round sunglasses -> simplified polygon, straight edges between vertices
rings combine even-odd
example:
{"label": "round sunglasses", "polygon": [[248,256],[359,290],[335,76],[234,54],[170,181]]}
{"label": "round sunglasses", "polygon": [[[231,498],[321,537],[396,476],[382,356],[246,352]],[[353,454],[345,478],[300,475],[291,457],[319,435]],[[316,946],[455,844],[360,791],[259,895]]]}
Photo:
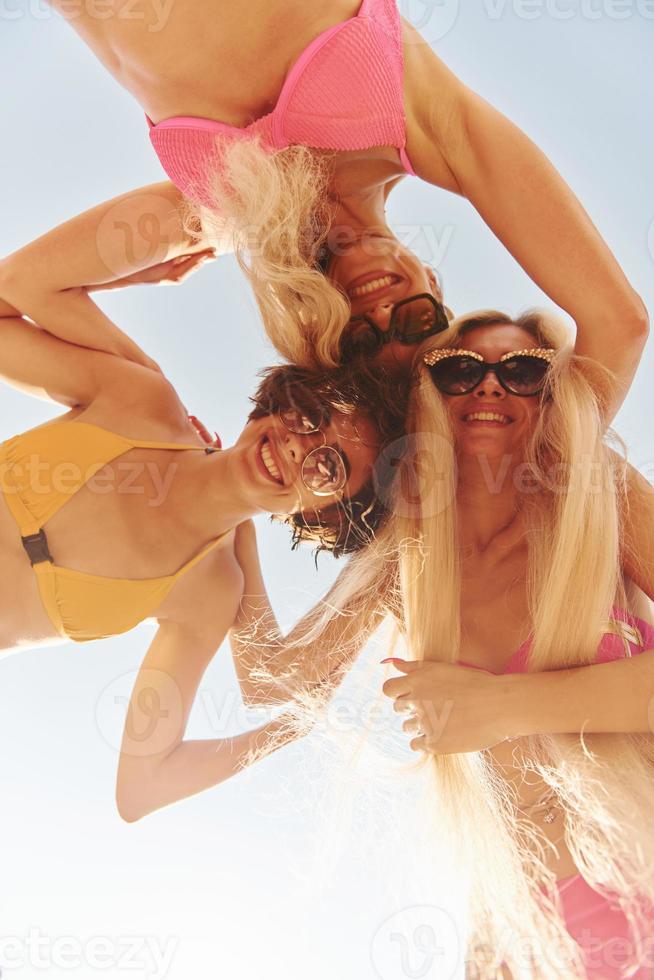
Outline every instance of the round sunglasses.
{"label": "round sunglasses", "polygon": [[341,355],[343,360],[349,360],[357,356],[373,357],[388,343],[396,341],[403,345],[416,345],[429,337],[445,330],[450,326],[444,307],[428,292],[403,299],[393,305],[388,330],[382,330],[368,313],[350,319],[341,340]]}
{"label": "round sunglasses", "polygon": [[548,370],[556,352],[547,348],[532,348],[504,354],[497,363],[487,363],[479,353],[461,349],[440,349],[429,352],[423,359],[435,384],[442,393],[455,396],[468,394],[478,386],[491,370],[501,385],[510,394],[522,397],[534,396],[543,389]]}
{"label": "round sunglasses", "polygon": [[[278,410],[279,418],[288,431],[302,435],[314,434],[320,431],[326,443],[306,453],[301,469],[301,478],[304,486],[316,496],[325,497],[336,494],[345,488],[350,473],[342,455],[335,448],[327,445],[323,427],[331,422],[330,413],[324,408],[305,410],[296,407]],[[353,421],[346,418],[339,425],[339,438],[359,442],[366,445]]]}

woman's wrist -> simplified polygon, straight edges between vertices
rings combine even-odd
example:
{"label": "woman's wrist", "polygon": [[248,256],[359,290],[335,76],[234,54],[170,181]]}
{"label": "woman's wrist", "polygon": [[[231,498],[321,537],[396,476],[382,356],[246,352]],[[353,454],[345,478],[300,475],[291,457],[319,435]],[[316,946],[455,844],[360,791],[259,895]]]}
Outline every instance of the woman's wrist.
{"label": "woman's wrist", "polygon": [[557,732],[570,730],[560,726],[563,717],[560,711],[561,699],[564,693],[561,672],[556,670],[527,673],[513,673],[500,676],[504,684],[509,727],[514,737]]}

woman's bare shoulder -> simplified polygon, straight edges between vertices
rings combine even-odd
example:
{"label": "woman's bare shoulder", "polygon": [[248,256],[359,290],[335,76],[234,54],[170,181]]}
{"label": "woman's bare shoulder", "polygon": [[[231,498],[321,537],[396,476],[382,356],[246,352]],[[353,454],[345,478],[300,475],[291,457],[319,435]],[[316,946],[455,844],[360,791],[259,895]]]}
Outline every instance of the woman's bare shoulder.
{"label": "woman's bare shoulder", "polygon": [[244,574],[234,552],[235,531],[230,531],[206,557],[179,579],[159,611],[158,618],[174,621],[187,626],[204,635],[211,634],[220,643],[236,620],[244,590]]}
{"label": "woman's bare shoulder", "polygon": [[173,441],[177,432],[181,434],[188,429],[187,437],[194,432],[188,425],[188,413],[173,383],[163,374],[130,361],[112,358],[114,362],[97,396],[85,412],[86,420],[98,421],[95,417],[122,418],[139,426],[143,423],[153,421],[170,432],[170,436],[151,436],[147,433],[127,432],[123,433],[137,438],[168,438]]}

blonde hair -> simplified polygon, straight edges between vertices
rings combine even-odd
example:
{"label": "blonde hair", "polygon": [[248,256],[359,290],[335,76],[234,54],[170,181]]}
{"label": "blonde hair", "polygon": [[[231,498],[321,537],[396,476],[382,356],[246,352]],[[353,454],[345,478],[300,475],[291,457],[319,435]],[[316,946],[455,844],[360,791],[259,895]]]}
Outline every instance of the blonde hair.
{"label": "blonde hair", "polygon": [[[532,312],[514,321],[494,310],[460,318],[423,348],[458,346],[469,328],[511,322],[531,333],[539,345],[558,349],[549,373],[542,410],[527,449],[525,463],[539,483],[539,493],[523,494],[521,502],[528,531],[527,597],[533,626],[533,644],[528,659],[529,672],[592,664],[613,605],[627,606],[620,564],[621,521],[626,501],[626,461],[613,452],[605,440],[602,406],[589,377],[598,373],[598,365],[574,354],[563,326],[549,315]],[[569,959],[565,968],[585,976],[578,949],[561,918],[553,876],[540,857],[544,847],[534,824],[519,813],[510,787],[493,764],[489,751],[429,757],[439,796],[439,832],[447,831],[451,845],[471,874],[471,938],[469,962],[477,977],[494,977],[501,956],[517,976],[561,977],[563,968],[546,955],[552,946]],[[578,734],[530,736],[524,740],[518,764],[540,776],[555,793],[566,819],[565,840],[582,875],[593,888],[614,890],[628,919],[644,936],[648,932],[642,898],[654,902],[654,831],[650,820],[654,803],[654,736],[647,734]],[[434,456],[448,480],[438,482],[438,498],[422,501],[420,512],[398,515],[393,522],[398,542],[411,539],[417,545],[400,553],[400,580],[408,645],[414,658],[454,663],[459,658],[461,581],[457,547],[456,468],[453,434],[446,405],[424,366],[419,368],[409,429],[432,443]],[[556,467],[558,484],[555,489],[539,478]],[[534,952],[519,956],[521,938],[537,944]],[[508,930],[514,942],[501,951]],[[600,487],[592,482],[599,473]]]}
{"label": "blonde hair", "polygon": [[[407,431],[419,440],[418,452],[440,476],[406,507],[397,477],[391,519],[373,544],[352,559],[322,608],[312,612],[287,648],[298,650],[298,661],[289,666],[289,675],[300,667],[300,651],[324,649],[325,635],[334,641],[333,623],[340,619],[348,646],[343,657],[338,647],[325,650],[330,675],[339,676],[338,661],[351,662],[357,639],[348,623],[360,623],[359,646],[370,636],[370,622],[383,610],[392,612],[404,636],[410,658],[454,663],[461,658],[461,579],[456,506],[457,464],[453,433],[445,401],[434,385],[419,356],[430,348],[458,346],[471,328],[503,323],[521,326],[542,346],[557,349],[544,390],[543,407],[527,447],[524,462],[538,483],[539,492],[522,495],[528,545],[527,594],[534,635],[526,670],[535,671],[592,664],[613,605],[627,606],[621,563],[622,520],[626,509],[626,459],[610,448],[611,436],[626,453],[624,443],[612,432],[606,433],[597,380],[610,384],[610,373],[589,359],[574,354],[567,328],[551,315],[533,311],[515,320],[497,311],[486,310],[454,320],[448,330],[425,343],[417,356],[417,376]],[[470,888],[468,977],[494,980],[503,961],[516,977],[560,980],[561,976],[586,976],[579,948],[566,929],[554,876],[543,860],[546,843],[536,825],[519,810],[515,791],[485,751],[424,757],[424,764],[432,773],[438,811],[432,814],[434,833],[448,847]],[[649,932],[647,901],[654,904],[654,828],[654,736],[647,734],[574,734],[525,736],[513,759],[517,767],[540,776],[555,794],[566,821],[565,839],[582,877],[602,893],[614,894],[633,928],[643,936]],[[300,695],[293,709],[298,725],[307,731],[330,693],[329,684]],[[557,469],[556,489],[540,477]],[[635,942],[634,957],[643,956],[642,946]],[[262,668],[260,678],[274,676]],[[592,481],[599,473],[600,489]]]}
{"label": "blonde hair", "polygon": [[347,297],[328,280],[316,263],[331,226],[333,210],[328,194],[330,171],[329,157],[302,146],[295,146],[273,153],[264,150],[259,138],[244,140],[217,139],[216,161],[203,187],[203,199],[207,192],[216,201],[213,208],[187,202],[187,226],[195,231],[200,225],[204,236],[221,248],[233,248],[240,266],[250,282],[268,337],[282,357],[302,367],[336,367],[339,363],[339,343],[341,335],[351,316],[351,308]]}

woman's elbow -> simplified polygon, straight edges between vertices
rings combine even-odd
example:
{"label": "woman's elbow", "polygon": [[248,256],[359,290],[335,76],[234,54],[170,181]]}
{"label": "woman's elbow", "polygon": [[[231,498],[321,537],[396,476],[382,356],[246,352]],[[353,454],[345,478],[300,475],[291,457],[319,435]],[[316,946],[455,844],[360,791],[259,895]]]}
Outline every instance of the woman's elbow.
{"label": "woman's elbow", "polygon": [[116,783],[115,798],[116,808],[121,819],[127,823],[136,823],[153,811],[152,800],[146,791],[142,781],[126,780],[119,778]]}
{"label": "woman's elbow", "polygon": [[631,334],[636,338],[646,341],[648,337],[650,328],[650,322],[647,307],[639,294],[634,291],[624,315],[626,324]]}
{"label": "woman's elbow", "polygon": [[291,699],[289,695],[276,692],[256,690],[241,692],[244,706],[248,709],[263,709],[277,707],[286,703]]}
{"label": "woman's elbow", "polygon": [[116,795],[116,806],[119,816],[124,822],[132,824],[137,822],[147,815],[147,811],[144,808],[136,806],[134,802],[121,796],[118,792]]}

